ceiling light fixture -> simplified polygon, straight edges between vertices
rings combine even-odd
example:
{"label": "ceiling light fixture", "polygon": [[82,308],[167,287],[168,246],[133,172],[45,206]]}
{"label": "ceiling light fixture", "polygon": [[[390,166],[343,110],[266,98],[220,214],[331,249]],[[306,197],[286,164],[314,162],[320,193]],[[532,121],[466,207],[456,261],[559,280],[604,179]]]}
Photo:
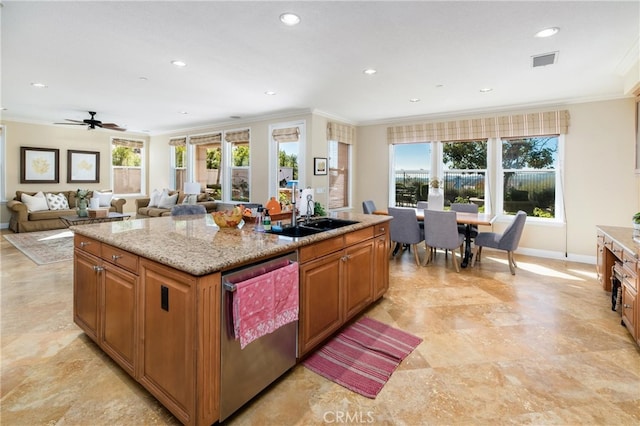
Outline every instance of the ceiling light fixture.
{"label": "ceiling light fixture", "polygon": [[363,73],[367,75],[373,75],[377,73],[377,70],[372,68],[368,68],[364,70],[363,69]]}
{"label": "ceiling light fixture", "polygon": [[546,28],[537,32],[534,37],[543,38],[550,37],[558,33],[560,29],[557,27],[549,27],[551,28]]}
{"label": "ceiling light fixture", "polygon": [[411,98],[408,100],[412,103],[415,103],[420,102],[420,99],[418,98]]}
{"label": "ceiling light fixture", "polygon": [[180,114],[185,115],[190,114],[186,111],[179,111]]}
{"label": "ceiling light fixture", "polygon": [[49,87],[45,84],[44,83],[32,82],[31,85],[32,86],[36,88],[46,88]]}
{"label": "ceiling light fixture", "polygon": [[485,93],[490,92],[494,89],[490,88],[482,88],[479,90],[481,93]]}
{"label": "ceiling light fixture", "polygon": [[294,26],[300,23],[301,19],[298,15],[295,14],[290,12],[285,12],[287,13],[282,13],[279,18],[281,22],[288,26]]}
{"label": "ceiling light fixture", "polygon": [[180,60],[172,60],[171,62],[174,66],[182,68],[182,67],[186,67],[186,63]]}
{"label": "ceiling light fixture", "polygon": [[272,96],[276,95],[276,92],[274,91],[265,91],[264,94],[268,96]]}

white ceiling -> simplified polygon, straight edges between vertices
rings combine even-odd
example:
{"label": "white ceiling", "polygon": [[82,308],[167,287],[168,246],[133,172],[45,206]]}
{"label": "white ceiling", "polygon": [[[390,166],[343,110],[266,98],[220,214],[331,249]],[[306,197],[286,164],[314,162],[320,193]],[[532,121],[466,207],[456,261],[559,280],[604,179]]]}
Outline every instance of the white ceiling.
{"label": "white ceiling", "polygon": [[[1,106],[3,119],[51,124],[66,119],[86,119],[88,110],[97,111],[97,120],[116,123],[131,130],[155,133],[232,122],[231,116],[240,116],[239,121],[304,111],[318,111],[359,125],[412,116],[440,117],[469,112],[615,98],[625,96],[623,77],[638,59],[638,40],[640,32],[640,1],[536,1],[455,1],[445,2],[423,1],[331,1],[259,2],[227,1],[29,2],[4,0],[2,10]],[[557,64],[533,69],[530,56],[559,51]],[[278,19],[283,11],[295,12],[303,19],[297,27],[285,27]],[[561,27],[558,35],[546,39],[534,38],[534,32],[549,26]],[[176,58],[188,63],[180,70],[169,63]],[[379,71],[371,77],[362,73],[370,66]],[[32,88],[32,82],[46,83],[47,89]],[[483,87],[494,88],[490,93],[480,93]],[[277,93],[274,97],[263,94],[269,89]],[[420,102],[410,103],[409,98],[421,98]]]}

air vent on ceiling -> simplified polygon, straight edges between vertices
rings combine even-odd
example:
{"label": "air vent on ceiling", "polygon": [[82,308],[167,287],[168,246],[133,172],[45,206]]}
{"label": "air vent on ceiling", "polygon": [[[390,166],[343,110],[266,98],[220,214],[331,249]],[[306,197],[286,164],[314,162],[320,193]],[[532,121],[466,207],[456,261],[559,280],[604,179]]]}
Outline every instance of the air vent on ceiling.
{"label": "air vent on ceiling", "polygon": [[554,52],[538,55],[532,57],[532,67],[540,67],[555,64],[557,60],[558,52]]}

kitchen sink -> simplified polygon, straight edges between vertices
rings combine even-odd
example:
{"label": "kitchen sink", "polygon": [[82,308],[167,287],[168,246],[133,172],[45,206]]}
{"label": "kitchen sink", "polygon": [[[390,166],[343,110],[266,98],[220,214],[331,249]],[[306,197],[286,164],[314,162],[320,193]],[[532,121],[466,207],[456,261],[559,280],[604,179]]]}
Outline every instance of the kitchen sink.
{"label": "kitchen sink", "polygon": [[290,226],[288,227],[283,227],[282,230],[274,230],[266,231],[266,233],[290,237],[303,237],[319,233],[325,231],[325,229],[319,229],[301,226]]}
{"label": "kitchen sink", "polygon": [[326,230],[337,229],[346,226],[355,224],[360,222],[349,220],[344,219],[328,218],[321,218],[315,219],[302,223],[300,226],[307,228]]}

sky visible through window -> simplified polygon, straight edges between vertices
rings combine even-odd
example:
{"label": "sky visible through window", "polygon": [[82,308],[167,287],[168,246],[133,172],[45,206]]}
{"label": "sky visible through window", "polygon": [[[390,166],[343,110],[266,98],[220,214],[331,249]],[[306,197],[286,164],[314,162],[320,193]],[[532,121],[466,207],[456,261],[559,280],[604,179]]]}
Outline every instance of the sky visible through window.
{"label": "sky visible through window", "polygon": [[431,160],[430,155],[429,144],[424,144],[401,144],[395,145],[394,155],[395,159],[395,170],[412,170],[429,169]]}

